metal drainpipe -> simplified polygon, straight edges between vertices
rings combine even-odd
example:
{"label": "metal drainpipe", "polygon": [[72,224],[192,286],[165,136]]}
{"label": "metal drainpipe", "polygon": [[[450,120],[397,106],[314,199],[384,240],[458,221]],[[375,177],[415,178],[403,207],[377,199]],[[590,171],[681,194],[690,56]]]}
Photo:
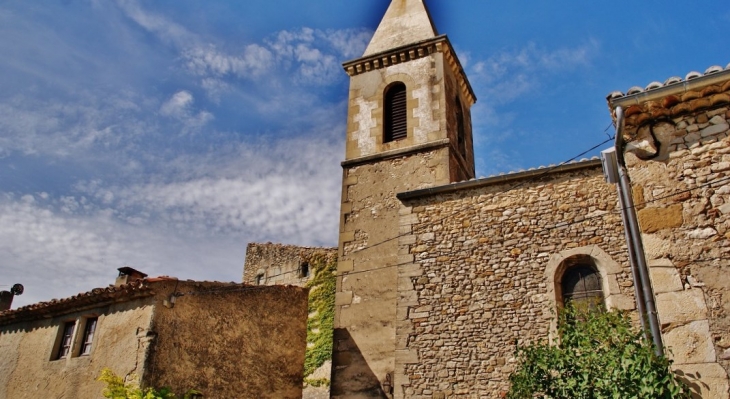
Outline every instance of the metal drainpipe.
{"label": "metal drainpipe", "polygon": [[[636,256],[633,245],[631,244],[632,238],[628,228],[624,229],[628,250],[629,261],[631,266],[634,283],[634,287],[637,309],[639,313],[642,330],[648,331],[647,318],[644,295]],[[619,194],[619,205],[621,208],[622,216],[622,220],[627,220],[628,218],[627,212],[628,208],[624,203],[621,193],[621,188],[617,185],[617,190]]]}
{"label": "metal drainpipe", "polygon": [[626,170],[623,155],[623,141],[624,119],[623,108],[616,106],[617,129],[615,145],[618,164],[619,184],[619,191],[627,236],[631,237],[627,243],[630,247],[630,254],[633,249],[642,287],[644,302],[649,325],[655,347],[656,356],[663,356],[664,352],[660,328],[646,259],[635,210],[629,176]]}

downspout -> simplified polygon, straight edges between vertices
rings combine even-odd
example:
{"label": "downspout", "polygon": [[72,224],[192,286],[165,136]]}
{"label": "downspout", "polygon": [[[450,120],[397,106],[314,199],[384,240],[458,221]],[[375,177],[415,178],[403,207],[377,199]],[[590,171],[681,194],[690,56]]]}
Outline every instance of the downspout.
{"label": "downspout", "polygon": [[[622,107],[618,106],[615,110],[616,114],[617,128],[615,139],[615,144],[618,172],[618,190],[629,251],[629,256],[632,261],[632,273],[634,274],[635,292],[643,294],[637,296],[637,304],[640,314],[644,311],[648,320],[649,327],[657,356],[663,356],[664,352],[657,312],[642,240],[634,205],[631,186],[623,155],[623,133],[625,120]],[[639,279],[635,278],[638,270]],[[641,288],[635,283],[640,282]],[[642,327],[645,324],[642,319]]]}

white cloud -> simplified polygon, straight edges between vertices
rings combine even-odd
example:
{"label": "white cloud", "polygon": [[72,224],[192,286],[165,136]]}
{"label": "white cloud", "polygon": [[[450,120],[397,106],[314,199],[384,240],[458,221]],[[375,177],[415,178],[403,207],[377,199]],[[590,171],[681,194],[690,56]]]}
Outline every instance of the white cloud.
{"label": "white cloud", "polygon": [[170,99],[163,103],[160,108],[160,114],[177,119],[184,124],[183,131],[189,131],[194,129],[198,129],[213,119],[213,115],[206,111],[201,111],[195,114],[192,108],[194,97],[189,91],[181,90],[172,95]]}

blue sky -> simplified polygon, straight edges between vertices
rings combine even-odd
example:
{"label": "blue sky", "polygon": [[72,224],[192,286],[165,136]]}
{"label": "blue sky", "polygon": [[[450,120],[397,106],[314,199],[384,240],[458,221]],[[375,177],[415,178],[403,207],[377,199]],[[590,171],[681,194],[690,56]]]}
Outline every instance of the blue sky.
{"label": "blue sky", "polygon": [[[23,282],[27,292],[16,299],[15,306],[70,295],[112,282],[118,267],[129,265],[153,275],[240,282],[246,243],[270,241],[304,245],[336,246],[341,170],[339,163],[343,158],[348,80],[340,64],[361,55],[388,4],[388,0],[249,1],[135,0],[7,0],[0,3],[0,265],[0,288]],[[479,100],[472,110],[478,176],[561,162],[608,138],[604,132],[610,121],[605,98],[610,92],[686,74],[730,62],[728,31],[730,9],[725,2],[647,1],[629,4],[576,1],[548,2],[529,1],[426,0],[438,30],[450,36]]]}

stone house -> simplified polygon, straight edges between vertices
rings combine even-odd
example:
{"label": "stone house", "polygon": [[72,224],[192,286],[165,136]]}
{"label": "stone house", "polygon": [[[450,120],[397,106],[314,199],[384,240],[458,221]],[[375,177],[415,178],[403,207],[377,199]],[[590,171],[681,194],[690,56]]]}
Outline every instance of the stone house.
{"label": "stone house", "polygon": [[96,380],[102,369],[107,368],[128,380],[137,377],[142,386],[171,387],[180,395],[193,387],[209,398],[255,397],[260,398],[301,398],[302,368],[306,343],[307,289],[296,287],[254,287],[243,284],[213,282],[183,281],[168,277],[149,278],[131,268],[122,268],[115,285],[96,289],[68,298],[39,303],[0,313],[0,398],[100,398],[105,384]]}
{"label": "stone house", "polygon": [[[661,341],[699,398],[728,398],[730,365],[730,274],[727,267],[730,248],[730,107],[730,67],[718,67],[608,96],[608,105],[621,134],[617,156],[628,172],[634,206],[621,206],[616,185],[606,182],[600,159],[574,161],[559,165],[475,180],[470,108],[477,99],[446,35],[438,35],[423,0],[393,0],[363,56],[343,64],[350,81],[337,268],[331,398],[454,398],[497,397],[508,390],[515,343],[550,338],[556,311],[568,300],[599,301],[609,308],[626,310],[638,319],[637,296],[649,298],[656,305]],[[643,250],[628,247],[623,212],[635,208]],[[648,282],[643,291],[633,273],[639,258],[647,262]],[[278,262],[263,256],[255,261],[258,275],[263,275]]]}

